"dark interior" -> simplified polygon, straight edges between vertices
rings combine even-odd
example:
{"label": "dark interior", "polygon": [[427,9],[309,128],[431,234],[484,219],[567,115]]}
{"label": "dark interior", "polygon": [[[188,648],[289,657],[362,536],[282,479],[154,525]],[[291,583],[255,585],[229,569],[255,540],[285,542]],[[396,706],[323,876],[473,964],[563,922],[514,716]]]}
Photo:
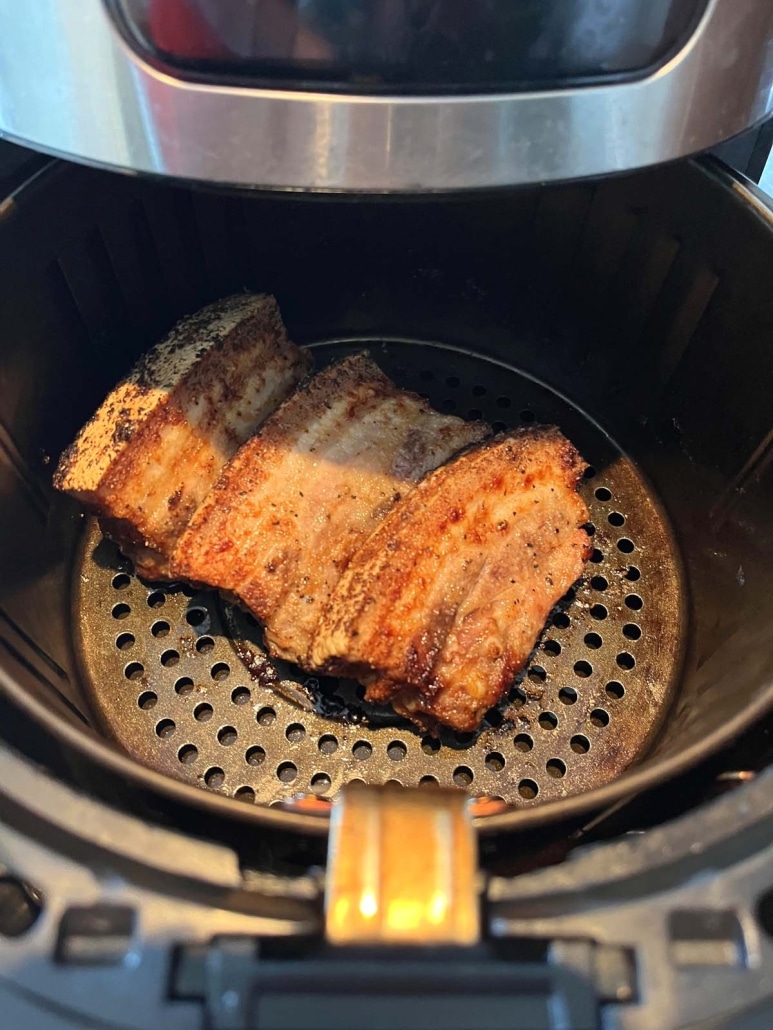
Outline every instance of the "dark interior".
{"label": "dark interior", "polygon": [[[773,247],[770,214],[716,162],[690,162],[603,181],[473,196],[415,200],[216,194],[53,163],[0,208],[0,304],[3,338],[0,354],[0,679],[8,703],[52,741],[60,737],[61,763],[75,779],[93,778],[106,753],[92,748],[99,735],[78,677],[71,628],[71,573],[83,521],[77,507],[53,492],[49,481],[59,454],[122,373],[182,315],[232,291],[248,288],[275,293],[292,337],[301,345],[325,340],[390,338],[437,341],[512,363],[564,395],[596,420],[644,472],[671,519],[684,563],[688,593],[687,647],[679,689],[649,755],[624,778],[574,806],[594,805],[678,771],[731,740],[773,703],[770,480],[773,307],[770,277]],[[123,789],[162,801],[140,766],[122,767]],[[528,812],[533,821],[558,817],[562,802]],[[245,809],[223,799],[220,816]],[[185,804],[198,804],[188,787]],[[270,810],[276,826],[284,813]]]}

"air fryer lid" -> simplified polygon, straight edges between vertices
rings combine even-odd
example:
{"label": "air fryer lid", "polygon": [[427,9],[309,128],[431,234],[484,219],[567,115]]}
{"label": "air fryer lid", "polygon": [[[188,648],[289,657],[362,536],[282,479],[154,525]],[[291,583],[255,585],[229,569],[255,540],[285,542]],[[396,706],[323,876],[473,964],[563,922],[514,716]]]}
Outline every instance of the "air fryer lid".
{"label": "air fryer lid", "polygon": [[[761,269],[770,255],[770,221],[755,199],[714,167],[689,165],[614,181],[444,204],[335,203],[206,195],[64,167],[53,168],[16,196],[2,228],[3,302],[11,315],[2,356],[2,423],[9,428],[3,561],[3,686],[72,748],[155,790],[241,818],[324,832],[325,819],[261,804],[300,793],[329,795],[348,779],[417,783],[430,775],[442,786],[507,798],[518,810],[478,819],[480,829],[532,824],[606,802],[676,771],[727,740],[770,703],[768,495],[765,482],[769,369],[756,361],[771,326]],[[380,724],[348,722],[310,710],[286,669],[270,673],[255,655],[257,629],[209,595],[146,588],[88,528],[73,505],[50,491],[50,463],[121,372],[181,314],[242,285],[276,293],[293,336],[325,357],[368,343],[387,370],[443,408],[514,424],[535,419],[557,422],[596,467],[583,487],[591,505],[596,547],[587,580],[554,618],[528,674],[478,738],[429,741],[350,700],[348,709]],[[685,602],[680,579],[680,553],[691,604]]]}
{"label": "air fryer lid", "polygon": [[654,164],[707,149],[762,120],[771,109],[773,9],[758,0],[517,0],[334,3],[324,0],[257,4],[249,0],[185,0],[59,0],[34,18],[20,5],[6,5],[1,16],[2,135],[43,150],[98,165],[211,183],[282,189],[407,192],[496,187],[593,176]]}

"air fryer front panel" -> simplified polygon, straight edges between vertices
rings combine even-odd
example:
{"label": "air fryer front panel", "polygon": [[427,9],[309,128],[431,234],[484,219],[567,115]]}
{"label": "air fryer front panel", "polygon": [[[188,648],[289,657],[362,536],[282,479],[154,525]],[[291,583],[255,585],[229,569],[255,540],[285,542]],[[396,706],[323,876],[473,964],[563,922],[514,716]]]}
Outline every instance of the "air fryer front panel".
{"label": "air fryer front panel", "polygon": [[[496,45],[481,44],[482,21],[469,30],[456,24],[456,50],[445,58],[435,49],[451,37],[430,14],[447,9],[445,4],[413,5],[426,20],[427,53],[410,47],[411,36],[422,37],[421,23],[410,23],[403,46],[390,50],[387,28],[375,28],[369,42],[339,26],[342,41],[302,45],[298,41],[320,31],[304,22],[291,31],[292,42],[269,44],[259,25],[247,24],[227,46],[226,27],[204,16],[213,5],[154,0],[153,4],[107,4],[100,0],[44,0],[32,6],[0,0],[0,133],[36,148],[100,165],[195,180],[273,188],[349,191],[443,191],[579,178],[650,165],[706,149],[762,119],[773,108],[773,6],[753,0],[711,0],[702,15],[698,3],[645,5],[630,1],[620,6],[620,52],[600,52],[614,37],[591,18],[586,35],[579,6],[566,32],[533,19],[507,43],[507,32],[487,28]],[[545,18],[548,5],[519,0],[510,7]],[[341,5],[340,10],[370,10],[374,5]],[[504,6],[487,4],[489,20]],[[257,42],[240,59],[247,38]],[[519,55],[524,38],[533,40]]]}

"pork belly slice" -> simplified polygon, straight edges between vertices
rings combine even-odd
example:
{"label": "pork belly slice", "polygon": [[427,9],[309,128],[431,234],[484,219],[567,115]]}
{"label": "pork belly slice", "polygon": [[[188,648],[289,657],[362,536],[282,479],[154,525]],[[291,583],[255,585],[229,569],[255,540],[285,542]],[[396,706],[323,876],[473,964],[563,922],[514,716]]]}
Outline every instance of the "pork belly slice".
{"label": "pork belly slice", "polygon": [[181,538],[172,566],[179,577],[210,584],[238,597],[264,623],[270,652],[308,668],[308,650],[322,609],[356,549],[389,510],[424,475],[464,447],[485,438],[489,427],[435,412],[418,396],[398,389],[366,353],[359,353],[325,369],[296,391],[235,456]]}
{"label": "pork belly slice", "polygon": [[149,579],[169,578],[169,557],[180,536],[227,461],[311,368],[311,356],[288,341],[276,301],[272,296],[241,294],[214,303],[181,321],[164,340],[146,354],[123,381],[116,386],[61,459],[53,480],[56,488],[71,494],[100,516],[102,528],[134,562],[139,574]]}
{"label": "pork belly slice", "polygon": [[589,511],[575,489],[586,466],[571,443],[554,427],[539,427],[500,436],[458,458],[430,475],[396,506],[353,557],[321,619],[311,652],[312,663],[321,670],[358,679],[367,685],[367,700],[388,703],[426,730],[444,724],[462,732],[476,729],[486,711],[498,702],[528,658],[553,606],[580,576],[591,549],[584,526]]}

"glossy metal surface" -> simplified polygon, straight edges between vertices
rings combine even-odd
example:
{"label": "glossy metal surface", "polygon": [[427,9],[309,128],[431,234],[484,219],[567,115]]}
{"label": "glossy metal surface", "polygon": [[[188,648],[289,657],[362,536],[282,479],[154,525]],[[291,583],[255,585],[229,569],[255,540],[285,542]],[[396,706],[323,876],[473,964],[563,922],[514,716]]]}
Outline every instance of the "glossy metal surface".
{"label": "glossy metal surface", "polygon": [[201,85],[174,79],[142,62],[122,41],[101,0],[39,0],[33,6],[0,0],[0,134],[43,150],[100,165],[195,180],[276,188],[366,191],[454,190],[589,176],[648,165],[705,149],[753,124],[773,109],[773,5],[759,0],[713,0],[689,45],[657,74],[638,83],[537,93],[415,98],[359,97]]}

